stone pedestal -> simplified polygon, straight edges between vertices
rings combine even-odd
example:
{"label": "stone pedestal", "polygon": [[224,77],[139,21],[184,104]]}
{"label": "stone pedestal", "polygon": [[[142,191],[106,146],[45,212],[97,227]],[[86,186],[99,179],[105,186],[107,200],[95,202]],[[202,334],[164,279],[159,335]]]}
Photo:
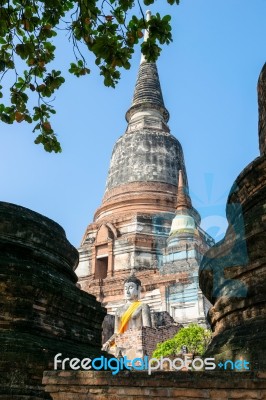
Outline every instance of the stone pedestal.
{"label": "stone pedestal", "polygon": [[139,329],[128,329],[125,333],[118,335],[115,340],[114,355],[118,357],[119,356],[127,356],[127,358],[131,360],[135,358],[143,358],[144,356],[148,356],[151,358],[152,354],[156,347],[158,343],[162,342],[171,338],[176,335],[176,334],[182,326],[178,324],[170,324],[172,325],[161,326],[156,328],[152,327],[143,327]]}
{"label": "stone pedestal", "polygon": [[41,215],[19,206],[0,202],[0,307],[1,311],[0,322],[0,399],[30,399],[50,398],[41,385],[43,370],[53,369],[53,358],[58,353],[62,353],[62,357],[95,357],[101,353],[101,325],[104,317],[105,311],[92,295],[84,292],[76,286],[77,278],[73,270],[78,262],[78,252],[67,240],[63,229],[53,221]]}

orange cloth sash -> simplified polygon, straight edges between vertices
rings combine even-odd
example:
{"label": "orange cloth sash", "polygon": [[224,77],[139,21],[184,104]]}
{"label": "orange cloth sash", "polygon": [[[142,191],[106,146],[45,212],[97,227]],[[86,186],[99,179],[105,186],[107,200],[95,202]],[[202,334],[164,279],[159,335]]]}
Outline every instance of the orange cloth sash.
{"label": "orange cloth sash", "polygon": [[133,314],[142,304],[140,301],[136,301],[132,303],[131,304],[122,316],[121,319],[121,323],[120,327],[118,331],[118,334],[124,333],[126,329],[127,324],[131,318]]}

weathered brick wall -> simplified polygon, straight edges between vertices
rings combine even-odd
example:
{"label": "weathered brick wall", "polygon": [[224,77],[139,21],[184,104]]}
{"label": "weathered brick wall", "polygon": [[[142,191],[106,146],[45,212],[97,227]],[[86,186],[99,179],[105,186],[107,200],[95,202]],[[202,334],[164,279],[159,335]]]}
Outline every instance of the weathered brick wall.
{"label": "weathered brick wall", "polygon": [[51,396],[53,400],[141,400],[150,399],[157,400],[168,399],[191,400],[232,400],[236,399],[241,400],[266,400],[266,373],[259,372],[255,373],[249,372],[244,372],[236,373],[224,371],[206,372],[155,372],[150,376],[145,372],[121,372],[117,375],[113,376],[110,372],[98,372],[51,371],[45,372],[43,382],[45,389]]}
{"label": "weathered brick wall", "polygon": [[132,359],[138,357],[143,357],[145,350],[143,347],[143,328],[141,329],[128,330],[123,334],[118,335],[115,339],[115,344],[118,349],[121,349],[123,357],[125,355],[129,358],[127,359]]}
{"label": "weathered brick wall", "polygon": [[134,358],[137,357],[142,357],[146,355],[151,356],[156,347],[157,343],[162,342],[171,338],[177,333],[181,326],[177,324],[171,324],[173,325],[161,326],[156,328],[144,327],[140,329],[136,330],[129,330],[122,334],[117,336],[115,340],[116,346],[122,349],[122,353]]}
{"label": "weathered brick wall", "polygon": [[152,326],[158,328],[158,327],[163,326],[169,325],[175,323],[174,319],[173,319],[167,311],[162,311],[160,312],[154,312],[151,314],[152,322]]}
{"label": "weathered brick wall", "polygon": [[172,325],[157,327],[159,328],[154,328],[144,327],[143,330],[143,347],[145,350],[145,354],[151,357],[153,352],[156,348],[157,344],[174,337],[176,333],[177,333],[181,326],[182,325],[172,324]]}

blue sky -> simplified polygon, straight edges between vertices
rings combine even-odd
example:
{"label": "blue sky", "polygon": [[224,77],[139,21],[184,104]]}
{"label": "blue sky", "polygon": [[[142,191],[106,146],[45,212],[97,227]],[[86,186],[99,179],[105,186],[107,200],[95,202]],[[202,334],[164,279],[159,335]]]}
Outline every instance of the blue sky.
{"label": "blue sky", "polygon": [[[257,111],[257,99],[256,86],[259,73],[266,59],[266,0],[183,0],[179,6],[167,6],[163,0],[158,0],[151,8],[152,12],[170,13],[172,17],[174,43],[165,47],[157,64],[166,107],[170,113],[169,125],[172,133],[182,144],[185,157],[191,195],[194,205],[203,216],[203,223],[218,240],[226,227],[224,212],[227,196],[235,178],[248,163],[258,156]],[[93,73],[87,77],[78,79],[66,73],[67,81],[58,94],[54,104],[57,110],[53,125],[58,133],[64,152],[56,155],[44,152],[41,146],[35,145],[31,126],[27,124],[0,125],[0,184],[1,200],[21,205],[45,215],[62,225],[71,243],[78,247],[88,224],[92,221],[94,212],[102,201],[111,153],[116,140],[126,129],[125,114],[131,103],[141,52],[137,50],[132,60],[132,69],[122,72],[122,78],[115,90],[104,86],[90,55],[88,61]],[[67,71],[71,59],[71,46],[65,45],[64,37],[59,39],[57,67]]]}

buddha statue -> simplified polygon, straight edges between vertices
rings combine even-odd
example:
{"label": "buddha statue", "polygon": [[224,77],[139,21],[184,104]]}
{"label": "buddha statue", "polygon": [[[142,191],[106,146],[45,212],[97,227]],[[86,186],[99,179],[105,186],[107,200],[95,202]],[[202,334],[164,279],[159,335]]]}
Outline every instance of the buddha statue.
{"label": "buddha statue", "polygon": [[103,346],[103,350],[108,351],[115,343],[115,339],[117,335],[121,335],[129,329],[135,330],[144,327],[152,327],[151,318],[150,307],[146,304],[142,303],[139,299],[140,295],[141,283],[135,276],[131,276],[125,280],[124,285],[124,292],[125,304],[116,310],[115,319],[115,328],[114,333],[111,337]]}

